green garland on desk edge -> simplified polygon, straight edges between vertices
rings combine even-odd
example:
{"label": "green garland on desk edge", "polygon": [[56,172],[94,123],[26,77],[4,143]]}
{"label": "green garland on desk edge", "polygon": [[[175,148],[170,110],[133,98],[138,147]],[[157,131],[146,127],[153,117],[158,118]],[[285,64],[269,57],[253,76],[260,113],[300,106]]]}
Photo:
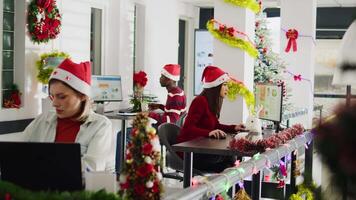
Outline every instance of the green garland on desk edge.
{"label": "green garland on desk edge", "polygon": [[95,192],[84,191],[70,192],[52,192],[46,191],[38,192],[27,190],[8,182],[0,181],[0,199],[4,199],[5,196],[10,196],[10,199],[17,200],[49,200],[47,199],[54,200],[110,200],[122,200],[121,197],[114,193],[108,193],[104,190],[102,190]]}
{"label": "green garland on desk edge", "polygon": [[224,2],[237,6],[250,9],[251,10],[255,13],[261,12],[260,11],[261,7],[259,3],[258,3],[254,0],[224,0]]}
{"label": "green garland on desk edge", "polygon": [[236,100],[237,96],[238,95],[242,96],[244,99],[248,108],[253,112],[254,112],[255,101],[254,94],[241,82],[240,82],[232,80],[230,82],[229,80],[227,85],[228,87],[227,98],[232,101]]}
{"label": "green garland on desk edge", "polygon": [[40,55],[40,59],[36,61],[36,68],[38,69],[38,73],[37,77],[38,81],[44,84],[48,84],[49,78],[54,68],[52,67],[43,68],[45,67],[45,60],[50,57],[57,57],[70,58],[69,54],[62,52],[54,51],[49,53],[44,53]]}
{"label": "green garland on desk edge", "polygon": [[314,200],[314,192],[315,192],[317,188],[315,183],[308,185],[304,183],[297,186],[298,192],[296,194],[292,194],[289,199],[290,200]]}
{"label": "green garland on desk edge", "polygon": [[256,58],[257,58],[258,54],[258,52],[256,48],[249,42],[242,39],[236,37],[230,36],[221,32],[217,29],[214,28],[214,20],[209,20],[206,26],[208,30],[215,38],[228,45],[232,47],[239,48],[247,52],[251,57]]}

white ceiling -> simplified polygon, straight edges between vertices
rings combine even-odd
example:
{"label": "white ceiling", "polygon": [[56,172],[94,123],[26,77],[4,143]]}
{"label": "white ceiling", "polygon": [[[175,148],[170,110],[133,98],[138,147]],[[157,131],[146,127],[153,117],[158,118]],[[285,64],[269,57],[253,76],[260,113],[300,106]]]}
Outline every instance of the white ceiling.
{"label": "white ceiling", "polygon": [[[317,3],[318,7],[356,7],[356,0],[317,0]],[[180,0],[183,2],[195,5],[201,7],[212,7],[213,5],[213,1],[215,0]],[[278,7],[279,5],[280,0],[264,0],[263,3],[265,7]]]}

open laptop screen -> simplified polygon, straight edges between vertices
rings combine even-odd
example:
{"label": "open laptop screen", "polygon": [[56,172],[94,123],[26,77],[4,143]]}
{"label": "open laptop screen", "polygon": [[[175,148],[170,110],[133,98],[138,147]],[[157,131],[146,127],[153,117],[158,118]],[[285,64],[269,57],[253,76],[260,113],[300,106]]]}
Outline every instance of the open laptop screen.
{"label": "open laptop screen", "polygon": [[74,143],[48,143],[26,142],[0,142],[0,171],[1,180],[11,182],[28,189],[35,190],[47,190],[70,191],[79,190],[83,189],[81,166],[80,144]]}

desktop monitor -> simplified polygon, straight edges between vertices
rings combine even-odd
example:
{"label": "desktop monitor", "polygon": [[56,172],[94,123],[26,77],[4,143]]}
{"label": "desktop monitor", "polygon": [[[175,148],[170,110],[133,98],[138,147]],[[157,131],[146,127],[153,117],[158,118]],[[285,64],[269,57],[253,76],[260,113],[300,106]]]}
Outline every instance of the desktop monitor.
{"label": "desktop monitor", "polygon": [[282,118],[282,105],[283,95],[282,90],[283,90],[282,86],[280,86],[272,84],[256,84],[255,87],[255,102],[256,106],[261,106],[263,107],[258,117],[261,119],[277,122],[281,122]]}
{"label": "desktop monitor", "polygon": [[95,102],[99,102],[122,101],[122,91],[121,76],[107,75],[93,75],[92,78],[92,87],[91,85],[92,91],[92,98]]}
{"label": "desktop monitor", "polygon": [[80,148],[80,144],[76,143],[50,143],[28,142],[0,142],[0,174],[1,180],[11,182],[24,188],[37,191],[41,190],[66,191],[75,191],[83,189],[81,159]]}

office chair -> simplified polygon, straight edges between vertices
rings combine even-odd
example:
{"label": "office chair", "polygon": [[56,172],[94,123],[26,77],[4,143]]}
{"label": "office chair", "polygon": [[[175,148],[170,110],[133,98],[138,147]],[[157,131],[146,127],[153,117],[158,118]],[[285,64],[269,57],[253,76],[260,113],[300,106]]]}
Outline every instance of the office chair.
{"label": "office chair", "polygon": [[[175,170],[177,172],[171,173],[163,173],[163,177],[177,179],[181,181],[183,180],[183,178],[179,173],[179,172],[183,172],[183,159],[172,149],[172,145],[176,143],[176,139],[180,131],[180,127],[175,124],[169,123],[162,123],[158,128],[158,134],[161,145],[164,145],[166,148],[166,166]],[[193,170],[193,175],[203,175],[204,173],[198,170],[194,169]]]}
{"label": "office chair", "polygon": [[175,124],[179,127],[182,127],[185,121],[185,119],[187,116],[187,112],[186,112],[182,114],[181,115],[178,120],[177,120]]}

